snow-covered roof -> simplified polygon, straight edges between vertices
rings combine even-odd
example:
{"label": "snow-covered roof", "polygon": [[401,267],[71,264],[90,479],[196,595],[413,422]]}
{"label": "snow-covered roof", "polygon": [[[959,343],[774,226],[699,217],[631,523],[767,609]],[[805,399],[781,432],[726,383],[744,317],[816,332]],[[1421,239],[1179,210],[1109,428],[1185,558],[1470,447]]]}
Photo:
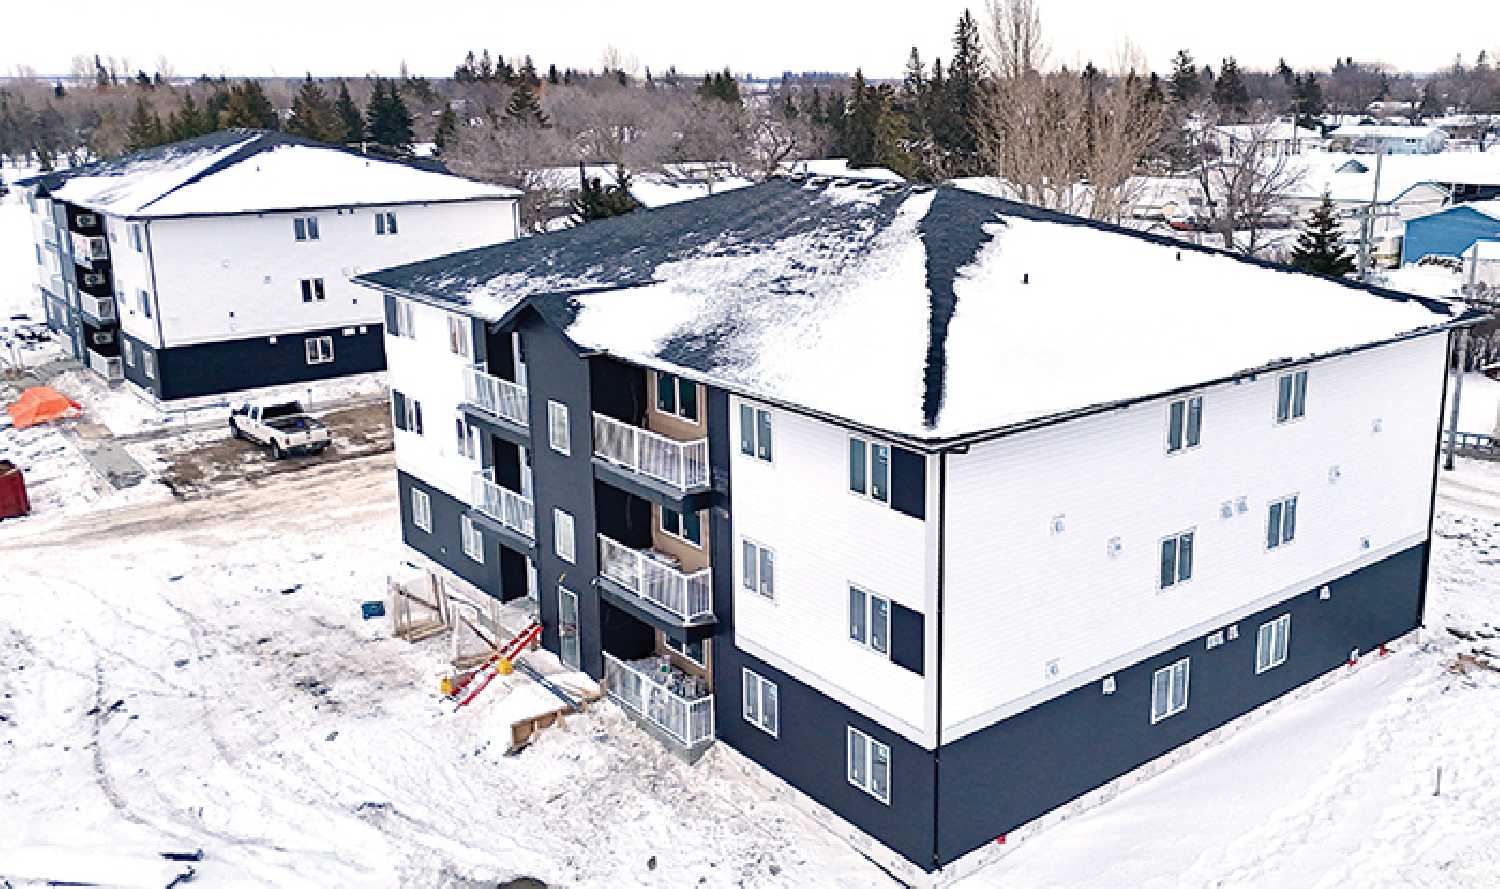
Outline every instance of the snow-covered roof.
{"label": "snow-covered roof", "polygon": [[1500,240],[1492,239],[1479,239],[1462,254],[1465,259],[1477,258],[1482,261],[1500,261]]}
{"label": "snow-covered roof", "polygon": [[505,198],[520,194],[514,190],[472,181],[438,170],[384,159],[275,132],[255,130],[228,130],[33,179],[54,197],[94,210],[132,218],[227,214],[339,206],[381,205]]}
{"label": "snow-covered roof", "polygon": [[[751,185],[752,181],[741,176],[726,176],[719,172],[708,170],[702,165],[673,166],[660,172],[646,171],[629,174],[630,193],[643,207],[652,208],[665,206]],[[535,173],[549,187],[562,190],[579,190],[579,166],[544,167]],[[618,167],[608,164],[593,164],[584,166],[584,175],[607,185],[617,184]],[[711,184],[706,180],[710,174],[713,178]]]}
{"label": "snow-covered roof", "polygon": [[[1419,185],[1429,183],[1444,187],[1456,185],[1500,186],[1500,151],[1490,152],[1447,152],[1431,154],[1407,154],[1385,155],[1380,163],[1380,186],[1379,201],[1389,203]],[[1319,197],[1326,191],[1336,200],[1370,200],[1374,188],[1377,160],[1374,156],[1334,152],[1318,152],[1286,158],[1284,163],[1300,166],[1305,172],[1302,180],[1293,191],[1294,196]]]}
{"label": "snow-covered roof", "polygon": [[887,168],[881,167],[850,168],[848,158],[821,158],[790,161],[783,162],[780,166],[781,172],[792,175],[834,176],[852,178],[899,182],[905,181],[904,177]]}
{"label": "snow-covered roof", "polygon": [[1319,131],[1300,127],[1290,122],[1276,121],[1267,123],[1251,124],[1220,125],[1215,127],[1218,132],[1237,140],[1262,139],[1278,141],[1305,140],[1321,140]]}
{"label": "snow-covered roof", "polygon": [[[1335,280],[953,188],[813,178],[777,179],[740,191],[361,275],[358,282],[498,322],[530,306],[579,347],[699,379],[751,397],[793,405],[911,440],[932,442],[1047,420],[1220,380],[1281,362],[1325,355],[1437,327],[1455,320],[1448,304]],[[1213,332],[1222,319],[1232,319],[1232,331]]]}
{"label": "snow-covered roof", "polygon": [[1351,124],[1338,127],[1330,134],[1335,138],[1368,138],[1391,139],[1409,139],[1424,140],[1434,135],[1447,135],[1438,128],[1431,126],[1414,126],[1359,124]]}

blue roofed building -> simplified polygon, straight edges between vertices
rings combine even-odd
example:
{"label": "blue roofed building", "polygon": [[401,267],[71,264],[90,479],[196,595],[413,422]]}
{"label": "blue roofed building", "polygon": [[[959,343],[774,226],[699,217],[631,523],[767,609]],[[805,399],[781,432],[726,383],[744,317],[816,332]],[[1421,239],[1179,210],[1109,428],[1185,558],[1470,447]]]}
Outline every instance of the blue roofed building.
{"label": "blue roofed building", "polygon": [[1479,240],[1500,238],[1500,199],[1456,205],[1407,221],[1402,252],[1402,264],[1415,263],[1426,256],[1442,256],[1459,257]]}

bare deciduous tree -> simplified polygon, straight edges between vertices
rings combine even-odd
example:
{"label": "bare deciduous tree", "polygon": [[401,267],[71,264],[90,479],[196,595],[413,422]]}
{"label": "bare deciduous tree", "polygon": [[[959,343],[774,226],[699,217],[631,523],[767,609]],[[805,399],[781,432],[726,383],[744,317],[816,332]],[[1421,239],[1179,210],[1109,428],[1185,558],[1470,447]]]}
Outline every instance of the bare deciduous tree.
{"label": "bare deciduous tree", "polygon": [[1261,121],[1251,125],[1235,140],[1233,153],[1222,153],[1209,134],[1212,128],[1207,125],[1189,129],[1186,137],[1194,162],[1194,174],[1209,212],[1208,227],[1223,238],[1225,249],[1254,255],[1264,247],[1262,236],[1275,222],[1291,218],[1286,198],[1303,180],[1307,171],[1274,145],[1274,121]]}
{"label": "bare deciduous tree", "polygon": [[557,129],[487,117],[475,125],[461,128],[444,155],[445,161],[454,172],[479,180],[513,187],[524,192],[520,204],[521,224],[525,229],[535,232],[547,231],[557,219],[572,215],[568,199],[575,183],[554,173],[560,161],[572,156],[571,147]]}

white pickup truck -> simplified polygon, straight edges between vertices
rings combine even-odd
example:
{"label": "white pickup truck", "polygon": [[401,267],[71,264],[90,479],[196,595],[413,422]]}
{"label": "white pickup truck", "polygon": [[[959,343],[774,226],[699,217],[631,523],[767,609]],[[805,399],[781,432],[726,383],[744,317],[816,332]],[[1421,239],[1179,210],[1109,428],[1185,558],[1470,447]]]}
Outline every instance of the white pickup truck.
{"label": "white pickup truck", "polygon": [[279,460],[289,455],[322,453],[331,443],[331,435],[323,423],[307,414],[298,401],[261,404],[248,402],[233,409],[228,420],[232,437],[250,440],[270,447],[273,457]]}

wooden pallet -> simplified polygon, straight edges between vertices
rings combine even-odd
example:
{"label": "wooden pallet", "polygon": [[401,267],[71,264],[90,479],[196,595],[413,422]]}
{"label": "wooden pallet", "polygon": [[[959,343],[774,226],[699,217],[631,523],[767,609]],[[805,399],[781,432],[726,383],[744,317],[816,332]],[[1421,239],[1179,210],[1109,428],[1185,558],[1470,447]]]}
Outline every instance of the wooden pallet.
{"label": "wooden pallet", "polygon": [[[563,722],[572,711],[570,707],[562,704],[553,710],[517,721],[512,723],[510,745],[506,753],[511,754],[517,753],[530,743],[533,737],[542,730]],[[597,701],[602,697],[602,691],[588,694],[579,694],[579,712],[586,712],[590,703]]]}

